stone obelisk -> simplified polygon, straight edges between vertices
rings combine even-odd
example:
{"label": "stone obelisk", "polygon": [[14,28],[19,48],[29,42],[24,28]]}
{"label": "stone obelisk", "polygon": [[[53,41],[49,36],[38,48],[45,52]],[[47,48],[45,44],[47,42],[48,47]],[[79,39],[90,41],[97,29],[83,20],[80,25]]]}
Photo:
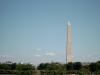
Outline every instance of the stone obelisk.
{"label": "stone obelisk", "polygon": [[72,26],[70,22],[68,20],[67,31],[67,49],[66,47],[67,51],[67,55],[66,53],[67,59],[67,63],[72,62]]}

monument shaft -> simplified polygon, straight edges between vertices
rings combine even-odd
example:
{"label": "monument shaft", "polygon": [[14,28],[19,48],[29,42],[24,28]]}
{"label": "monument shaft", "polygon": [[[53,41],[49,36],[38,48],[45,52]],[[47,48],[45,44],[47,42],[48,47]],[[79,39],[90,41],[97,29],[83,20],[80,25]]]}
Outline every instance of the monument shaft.
{"label": "monument shaft", "polygon": [[72,27],[70,23],[71,22],[68,22],[67,33],[67,63],[72,62]]}

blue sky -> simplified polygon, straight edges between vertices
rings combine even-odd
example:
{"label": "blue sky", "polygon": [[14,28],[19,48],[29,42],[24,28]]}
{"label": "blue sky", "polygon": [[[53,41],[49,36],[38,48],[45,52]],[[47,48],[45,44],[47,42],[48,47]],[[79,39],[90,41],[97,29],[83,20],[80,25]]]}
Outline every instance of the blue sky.
{"label": "blue sky", "polygon": [[100,12],[100,0],[0,0],[0,57],[1,61],[6,61],[23,62],[28,63],[38,64],[42,62],[49,62],[53,61],[56,62],[60,62],[65,63],[66,61],[66,50],[66,40],[67,34],[66,36],[67,26],[68,19],[71,22],[73,30],[73,61],[89,62],[94,61],[100,60]]}

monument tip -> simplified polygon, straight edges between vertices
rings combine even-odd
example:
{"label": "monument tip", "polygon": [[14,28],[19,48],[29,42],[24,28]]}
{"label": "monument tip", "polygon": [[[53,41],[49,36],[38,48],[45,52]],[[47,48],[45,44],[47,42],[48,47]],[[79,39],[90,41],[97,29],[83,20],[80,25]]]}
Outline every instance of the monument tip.
{"label": "monument tip", "polygon": [[68,21],[68,25],[71,25],[70,21]]}

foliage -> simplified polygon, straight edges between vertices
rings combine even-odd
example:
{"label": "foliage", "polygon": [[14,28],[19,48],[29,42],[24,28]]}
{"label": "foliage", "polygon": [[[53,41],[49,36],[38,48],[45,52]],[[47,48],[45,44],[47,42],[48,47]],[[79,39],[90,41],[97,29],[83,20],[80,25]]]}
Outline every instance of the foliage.
{"label": "foliage", "polygon": [[67,70],[73,70],[73,63],[71,62],[67,64]]}
{"label": "foliage", "polygon": [[[30,64],[22,64],[18,63],[20,64],[15,63],[8,62],[4,63],[0,63],[0,74],[17,74],[21,75],[19,74],[24,75],[26,74],[27,75],[31,75],[32,74],[32,70],[35,70],[35,66],[34,66]],[[22,74],[22,73],[23,73],[24,74]]]}
{"label": "foliage", "polygon": [[90,62],[89,67],[90,72],[95,72],[96,70],[96,63],[91,63]]}
{"label": "foliage", "polygon": [[4,64],[0,64],[0,69],[9,70],[11,69],[11,66],[9,64],[3,63]]}
{"label": "foliage", "polygon": [[42,75],[48,75],[46,74],[51,75],[57,75],[70,74],[74,74],[72,73],[76,74],[83,75],[86,73],[88,75],[92,74],[90,73],[98,75],[100,74],[100,61],[98,61],[93,63],[88,64],[84,64],[84,65],[80,62],[75,62],[71,63],[73,62],[67,64],[63,64],[55,62],[47,63],[42,63],[37,66],[37,70],[36,70],[34,65],[33,67],[33,65],[28,63],[28,64],[15,63],[9,62],[4,63],[0,63],[0,74],[11,74],[26,75],[33,75],[31,74],[36,75],[36,73],[40,73]]}
{"label": "foliage", "polygon": [[11,66],[11,70],[15,70],[16,68],[16,63],[13,63],[9,66]]}
{"label": "foliage", "polygon": [[73,69],[75,70],[79,70],[83,67],[82,66],[81,62],[77,62],[73,63]]}
{"label": "foliage", "polygon": [[96,63],[96,69],[100,71],[100,61],[99,61],[97,62]]}
{"label": "foliage", "polygon": [[63,70],[63,65],[59,63],[42,63],[36,68],[39,70]]}
{"label": "foliage", "polygon": [[34,70],[36,68],[30,64],[17,64],[16,69],[17,70],[21,70],[19,71],[26,70]]}

